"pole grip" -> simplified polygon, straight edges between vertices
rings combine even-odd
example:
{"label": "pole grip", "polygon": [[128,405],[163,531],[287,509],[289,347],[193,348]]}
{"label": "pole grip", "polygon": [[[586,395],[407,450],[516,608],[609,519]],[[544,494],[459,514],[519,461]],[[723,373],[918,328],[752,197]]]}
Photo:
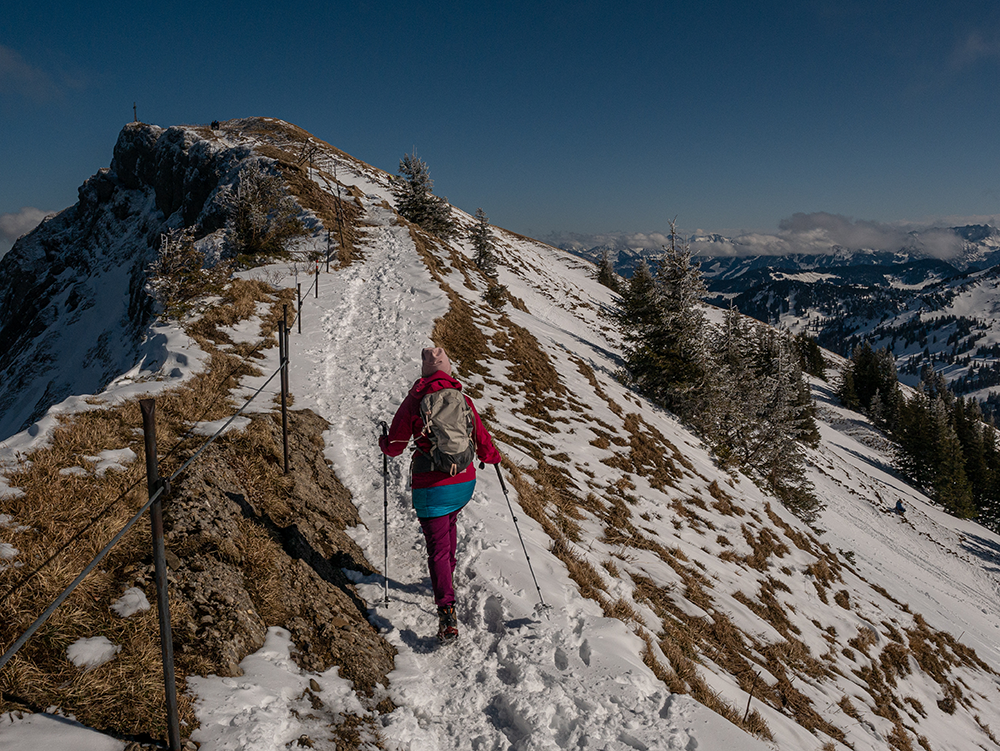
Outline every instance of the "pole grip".
{"label": "pole grip", "polygon": [[501,471],[499,462],[494,465],[496,470],[497,475],[503,492],[506,497],[507,494],[507,490]]}

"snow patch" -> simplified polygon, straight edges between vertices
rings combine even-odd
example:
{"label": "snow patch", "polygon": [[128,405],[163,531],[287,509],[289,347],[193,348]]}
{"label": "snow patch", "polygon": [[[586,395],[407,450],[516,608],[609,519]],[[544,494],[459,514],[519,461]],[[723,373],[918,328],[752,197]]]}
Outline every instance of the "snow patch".
{"label": "snow patch", "polygon": [[[239,677],[188,677],[189,688],[197,697],[195,708],[200,726],[190,737],[200,745],[200,751],[266,751],[287,747],[305,734],[316,743],[330,738],[328,727],[342,721],[342,714],[367,715],[354,693],[351,683],[339,676],[337,666],[321,674],[305,672],[298,668],[291,657],[293,647],[289,631],[274,626],[268,630],[264,646],[241,662],[243,675]],[[315,709],[310,695],[320,700],[321,706]]]}
{"label": "snow patch", "polygon": [[96,463],[93,473],[99,477],[103,477],[110,471],[124,471],[127,465],[136,460],[137,456],[133,450],[128,448],[102,451],[96,456],[86,456],[82,457],[84,460]]}
{"label": "snow patch", "polygon": [[108,662],[120,652],[121,646],[113,644],[106,636],[80,638],[67,648],[67,656],[71,663],[78,667],[90,670]]}
{"label": "snow patch", "polygon": [[227,426],[228,418],[224,418],[219,420],[196,423],[191,429],[192,434],[205,437],[211,437],[224,428],[223,435],[234,431],[243,431],[250,423],[252,418],[241,416],[236,418]]}
{"label": "snow patch", "polygon": [[111,610],[115,612],[119,617],[124,618],[129,617],[137,612],[149,610],[151,606],[143,591],[136,587],[131,587],[125,591],[121,598],[111,605]]}
{"label": "snow patch", "polygon": [[50,749],[54,751],[122,751],[125,747],[125,743],[84,726],[71,717],[49,713],[22,714],[9,713],[0,716],[0,751],[25,751],[39,749]]}

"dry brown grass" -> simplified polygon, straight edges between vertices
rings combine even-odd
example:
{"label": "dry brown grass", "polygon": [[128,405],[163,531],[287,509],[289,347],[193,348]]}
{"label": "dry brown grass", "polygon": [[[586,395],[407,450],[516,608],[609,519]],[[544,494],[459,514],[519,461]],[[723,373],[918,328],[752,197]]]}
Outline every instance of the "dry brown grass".
{"label": "dry brown grass", "polygon": [[912,672],[909,659],[910,653],[907,647],[897,642],[889,642],[883,649],[879,658],[880,666],[889,684],[895,687],[897,678],[904,678]]}
{"label": "dry brown grass", "polygon": [[910,705],[920,717],[926,719],[927,713],[922,703],[914,697],[905,697],[904,702]]}
{"label": "dry brown grass", "polygon": [[710,495],[715,499],[712,505],[719,513],[729,516],[741,516],[746,513],[741,507],[734,503],[732,497],[721,488],[715,479],[707,487]]}
{"label": "dry brown grass", "polygon": [[450,299],[450,306],[448,312],[436,321],[431,336],[434,343],[447,351],[456,369],[456,373],[466,377],[473,374],[485,375],[489,372],[484,363],[491,357],[488,338],[478,323],[471,307],[466,303],[446,285],[441,283]]}
{"label": "dry brown grass", "polygon": [[642,626],[646,626],[643,620],[630,601],[620,597],[612,602],[602,603],[606,617],[615,618],[626,623],[633,623]]}
{"label": "dry brown grass", "polygon": [[[362,229],[360,218],[363,212],[358,201],[360,194],[357,188],[341,184],[340,198],[319,186],[309,175],[307,161],[303,161],[303,146],[309,142],[322,144],[326,150],[343,158],[353,159],[328,144],[319,141],[303,130],[289,126],[270,128],[266,124],[247,130],[255,135],[269,137],[270,142],[254,147],[258,154],[274,160],[290,192],[302,207],[315,213],[338,246],[337,257],[341,267],[360,257],[356,242]],[[332,174],[320,171],[330,183],[338,182]],[[339,243],[343,237],[343,246]]]}
{"label": "dry brown grass", "polygon": [[240,566],[245,573],[245,582],[256,611],[266,623],[281,623],[286,615],[282,597],[283,591],[276,563],[282,554],[280,546],[257,524],[247,520],[242,520],[240,527],[241,536],[235,542],[240,558]]}
{"label": "dry brown grass", "polygon": [[611,411],[619,417],[623,417],[624,413],[622,409],[603,389],[598,381],[594,372],[591,366],[578,357],[574,357],[572,361],[576,364],[579,371],[588,380],[596,395],[605,401]]}
{"label": "dry brown grass", "polygon": [[744,538],[754,552],[745,559],[748,566],[766,573],[771,564],[770,557],[782,558],[790,553],[788,548],[768,527],[762,527],[758,535],[754,536],[753,531],[748,525],[744,524],[740,528]]}
{"label": "dry brown grass", "polygon": [[900,720],[896,720],[892,732],[887,736],[887,740],[890,746],[901,751],[915,751],[905,728]]}
{"label": "dry brown grass", "polygon": [[[46,447],[34,451],[17,470],[5,473],[12,485],[25,491],[20,497],[0,499],[0,510],[32,529],[18,537],[19,560],[24,567],[0,572],[0,589],[5,616],[0,625],[0,646],[7,648],[126,522],[146,498],[144,449],[137,428],[142,422],[137,400],[63,419]],[[162,673],[156,608],[121,620],[108,608],[137,577],[150,574],[150,523],[141,519],[0,674],[0,713],[18,701],[34,707],[60,706],[90,726],[131,734],[165,735]],[[252,364],[218,350],[213,343],[227,339],[217,330],[255,315],[257,302],[273,302],[261,335],[266,337],[280,313],[273,310],[282,301],[258,282],[236,280],[227,290],[224,301],[193,332],[209,354],[208,367],[178,388],[156,397],[156,429],[161,475],[168,476],[203,439],[182,441],[192,420],[216,419],[233,413],[229,392],[240,376],[257,370]],[[274,545],[249,533],[227,553],[243,557],[262,605],[281,601],[273,573]],[[66,659],[66,648],[80,637],[104,635],[123,649],[113,660],[92,670],[79,670]],[[121,448],[132,448],[137,458],[122,471],[110,471],[104,476],[61,473],[66,467],[94,468],[86,457]],[[180,692],[181,718],[190,728],[196,725],[189,698]],[[183,615],[187,604],[171,599],[172,621]],[[178,682],[182,689],[187,668],[182,657],[177,664]],[[262,348],[275,343],[263,340]]]}
{"label": "dry brown grass", "polygon": [[[989,725],[983,722],[979,715],[977,714],[973,716],[975,721],[991,741],[996,745],[1000,746],[1000,742],[993,733]],[[920,713],[926,716],[923,712]]]}
{"label": "dry brown grass", "polygon": [[862,720],[861,716],[857,709],[846,694],[838,701],[838,706],[851,718],[858,722]]}
{"label": "dry brown grass", "polygon": [[578,586],[581,594],[600,603],[604,606],[607,600],[602,595],[607,588],[603,578],[594,566],[573,549],[563,538],[559,537],[553,539],[549,550],[565,564],[570,576]]}
{"label": "dry brown grass", "polygon": [[868,649],[877,642],[877,635],[872,629],[864,626],[858,628],[856,636],[848,640],[849,645],[858,651],[868,655]]}
{"label": "dry brown grass", "polygon": [[[18,559],[25,566],[0,572],[4,618],[0,626],[0,647],[6,650],[127,521],[146,498],[143,447],[134,430],[141,420],[135,403],[85,414],[61,422],[48,447],[34,451],[17,471],[6,473],[12,485],[25,491],[22,497],[0,499],[0,512],[11,514],[18,523],[32,528],[17,537]],[[100,569],[87,578],[0,673],[0,713],[17,700],[39,709],[58,704],[96,728],[113,728],[125,733],[164,735],[162,665],[160,661],[158,620],[153,609],[124,620],[114,615],[108,606],[121,596],[130,572],[148,564],[150,541],[148,522],[140,520],[105,560]],[[105,636],[122,650],[111,662],[89,671],[71,665],[65,649],[80,637]],[[102,477],[60,474],[62,468],[91,464],[82,457],[128,447],[138,456],[123,472],[111,472]],[[181,696],[182,719],[194,722],[189,700]]]}

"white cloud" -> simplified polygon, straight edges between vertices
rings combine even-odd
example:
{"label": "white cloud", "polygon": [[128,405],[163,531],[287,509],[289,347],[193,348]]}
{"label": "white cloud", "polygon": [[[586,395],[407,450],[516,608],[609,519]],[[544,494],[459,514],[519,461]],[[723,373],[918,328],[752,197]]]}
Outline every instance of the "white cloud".
{"label": "white cloud", "polygon": [[30,64],[16,51],[0,44],[0,94],[15,95],[24,97],[37,102],[45,101],[59,94],[59,87],[49,74],[41,69]]}
{"label": "white cloud", "polygon": [[17,213],[0,214],[0,239],[12,243],[20,237],[35,228],[44,218],[52,213],[31,207],[24,207]]}
{"label": "white cloud", "polygon": [[[973,224],[1000,226],[1000,216],[948,216],[916,222],[887,223],[868,220],[860,220],[827,212],[809,213],[797,213],[781,221],[777,233],[749,232],[737,233],[720,243],[711,238],[711,234],[699,229],[694,233],[699,239],[691,244],[693,252],[700,255],[740,256],[759,255],[818,254],[831,252],[835,248],[895,251],[905,248],[914,248],[934,257],[945,259],[953,257],[962,250],[963,240],[949,228]],[[657,249],[670,242],[668,234],[655,232],[645,233],[616,232],[599,234],[553,233],[545,240],[552,244],[581,250],[604,245],[618,248]]]}
{"label": "white cloud", "polygon": [[53,212],[47,212],[31,207],[25,207],[15,213],[0,214],[0,258],[7,253],[18,238],[35,228],[44,218]]}
{"label": "white cloud", "polygon": [[980,29],[976,29],[969,32],[956,46],[952,53],[951,62],[951,67],[956,70],[962,69],[975,64],[982,60],[991,58],[995,59],[1000,58],[1000,34],[993,32],[985,33]]}
{"label": "white cloud", "polygon": [[[963,240],[947,226],[913,223],[885,223],[866,220],[855,220],[842,215],[823,212],[815,212],[809,214],[797,213],[779,223],[779,236],[791,249],[787,252],[808,253],[823,253],[837,247],[891,251],[914,247],[929,255],[940,258],[951,258],[962,250]],[[910,234],[914,231],[920,232],[916,238]]]}

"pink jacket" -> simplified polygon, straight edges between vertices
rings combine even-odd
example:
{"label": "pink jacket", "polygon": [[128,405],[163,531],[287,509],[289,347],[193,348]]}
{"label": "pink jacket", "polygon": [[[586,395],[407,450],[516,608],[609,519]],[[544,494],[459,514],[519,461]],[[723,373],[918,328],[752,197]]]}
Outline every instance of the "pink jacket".
{"label": "pink jacket", "polygon": [[[429,453],[431,449],[430,439],[422,435],[424,424],[419,412],[420,401],[426,394],[449,388],[461,390],[463,385],[441,370],[429,376],[421,378],[415,382],[394,416],[387,436],[379,437],[379,447],[386,455],[393,457],[401,455],[411,439],[415,438],[416,448]],[[465,395],[466,401],[471,408],[474,420],[473,437],[477,456],[481,461],[491,464],[499,463],[501,458],[472,401]],[[437,471],[413,473],[412,488],[423,488],[472,481],[476,476],[476,463],[474,460],[464,471],[453,476]]]}

